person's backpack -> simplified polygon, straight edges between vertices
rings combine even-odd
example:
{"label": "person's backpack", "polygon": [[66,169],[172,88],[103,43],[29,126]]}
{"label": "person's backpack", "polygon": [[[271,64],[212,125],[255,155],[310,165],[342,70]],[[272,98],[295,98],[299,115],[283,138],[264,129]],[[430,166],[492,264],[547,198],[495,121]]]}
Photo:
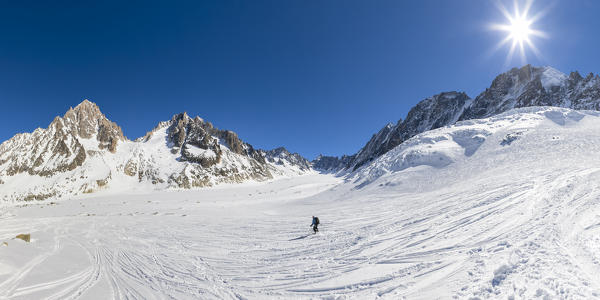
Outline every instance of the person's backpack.
{"label": "person's backpack", "polygon": [[319,225],[320,223],[319,218],[317,217],[315,217],[315,225]]}

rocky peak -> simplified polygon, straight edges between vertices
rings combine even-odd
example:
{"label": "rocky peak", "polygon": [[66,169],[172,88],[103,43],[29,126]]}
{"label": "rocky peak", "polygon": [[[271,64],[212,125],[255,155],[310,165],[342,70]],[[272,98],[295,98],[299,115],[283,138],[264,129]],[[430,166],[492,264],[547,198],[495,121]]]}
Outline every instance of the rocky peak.
{"label": "rocky peak", "polygon": [[536,68],[529,65],[519,68],[514,68],[505,73],[498,75],[492,82],[491,86],[478,96],[466,110],[460,118],[462,120],[477,118],[482,118],[503,112],[513,107],[518,100],[517,97],[521,93],[534,90],[541,90],[542,87],[540,75],[544,72],[543,68]]}
{"label": "rocky peak", "polygon": [[591,73],[584,78],[577,72],[571,72],[568,76],[551,67],[536,67],[528,65],[519,68],[514,68],[496,77],[488,88],[474,99],[470,99],[465,93],[453,92],[445,92],[426,99],[420,102],[409,111],[405,120],[400,122],[391,128],[387,125],[371,138],[363,148],[355,155],[345,157],[346,164],[342,163],[343,159],[331,157],[319,157],[313,163],[317,168],[321,169],[341,164],[345,168],[354,170],[378,157],[419,133],[444,126],[453,124],[459,120],[464,120],[484,118],[499,114],[514,108],[534,106],[552,106],[576,109],[600,110],[600,77]]}
{"label": "rocky peak", "polygon": [[334,156],[330,156],[320,155],[312,161],[312,167],[316,170],[323,172],[335,172],[339,171],[343,169],[347,169],[351,164],[356,156],[357,155],[344,155],[340,157]]}
{"label": "rocky peak", "polygon": [[585,81],[590,81],[593,77],[594,79],[594,74],[590,72],[587,76],[586,75]]}
{"label": "rocky peak", "polygon": [[294,166],[298,168],[302,171],[309,171],[311,168],[311,163],[304,157],[297,153],[293,153],[289,152],[285,147],[279,147],[274,149],[266,151],[262,151],[266,161],[273,164],[285,166]]}
{"label": "rocky peak", "polygon": [[575,71],[573,72],[571,72],[569,76],[569,81],[574,82],[582,80],[583,78],[580,74],[579,72]]}
{"label": "rocky peak", "polygon": [[464,92],[450,91],[452,92],[444,92],[423,100],[410,110],[405,120],[399,120],[396,125],[388,124],[370,139],[367,143],[355,156],[348,167],[355,169],[379,157],[408,139],[415,135],[425,131],[441,127],[456,121],[471,100]]}
{"label": "rocky peak", "polygon": [[223,154],[221,146],[227,147],[231,152],[249,157],[254,159],[261,163],[265,162],[263,157],[248,144],[242,141],[235,132],[227,130],[221,130],[216,128],[209,122],[205,122],[202,118],[198,117],[191,119],[186,112],[174,115],[168,123],[167,135],[167,139],[172,148],[173,153],[181,153],[182,160],[185,160],[198,163],[205,167],[213,166],[221,161]]}
{"label": "rocky peak", "polygon": [[[88,156],[87,150],[95,150],[106,149],[115,153],[119,141],[126,140],[120,128],[114,123],[109,120],[101,112],[97,105],[85,99],[81,104],[68,110],[63,117],[56,117],[46,129],[37,129],[32,133],[19,134],[4,143],[0,147],[0,174],[13,175],[21,173],[27,173],[32,175],[51,176],[57,173],[73,170],[82,165]],[[81,139],[89,139],[95,136],[98,142],[98,149],[86,149],[81,142]]]}
{"label": "rocky peak", "polygon": [[[43,199],[91,192],[109,187],[111,181],[135,178],[140,182],[144,181],[166,188],[189,188],[209,186],[222,183],[236,183],[248,180],[266,180],[278,176],[303,174],[311,170],[310,163],[297,153],[290,153],[284,147],[265,152],[257,150],[243,141],[232,131],[219,129],[199,117],[192,118],[186,113],[176,114],[168,121],[159,123],[153,130],[134,142],[128,142],[125,149],[117,148],[118,142],[126,139],[117,125],[106,118],[96,104],[86,100],[74,108],[70,108],[62,117],[56,117],[47,129],[38,128],[34,132],[18,134],[0,145],[0,185],[19,189],[11,193],[0,193],[0,199]],[[37,176],[34,185],[23,185],[24,180],[16,174]],[[107,151],[97,151],[104,148],[119,154],[113,155]]]}
{"label": "rocky peak", "polygon": [[119,126],[115,123],[109,120],[100,110],[96,104],[86,99],[74,108],[69,109],[62,118],[56,117],[50,126],[58,131],[63,131],[66,133],[72,134],[76,137],[87,139],[91,138],[95,136],[98,142],[99,149],[107,149],[114,153],[116,150],[118,142],[127,140]]}
{"label": "rocky peak", "polygon": [[552,106],[576,109],[599,109],[600,92],[599,79],[591,73],[584,78],[577,72],[571,72],[568,76],[551,67],[534,67],[527,65],[519,69],[515,68],[496,77],[489,88],[479,95],[461,116],[459,120],[465,120],[489,117],[506,111],[515,108],[534,106]]}
{"label": "rocky peak", "polygon": [[538,69],[531,66],[532,65],[527,65],[521,68],[514,68],[507,72],[499,75],[492,82],[490,89],[494,89],[507,90],[513,87],[517,86],[521,86],[531,81],[533,75],[539,73]]}

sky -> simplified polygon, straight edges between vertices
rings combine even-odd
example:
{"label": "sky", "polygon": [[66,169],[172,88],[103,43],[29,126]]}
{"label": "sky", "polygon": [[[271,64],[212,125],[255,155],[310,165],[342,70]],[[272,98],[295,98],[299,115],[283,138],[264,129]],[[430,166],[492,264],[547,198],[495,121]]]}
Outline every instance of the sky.
{"label": "sky", "polygon": [[0,1],[0,142],[22,132],[30,132],[39,127],[46,128],[51,121],[85,99],[91,100],[132,139],[142,136],[159,122],[183,111],[211,122],[218,128],[231,130],[256,148],[268,149],[283,146],[310,159],[320,155],[354,154],[385,124],[404,118],[411,107],[423,99],[444,91],[464,91],[473,98],[486,89],[498,74],[525,64],[552,66],[565,73],[577,70],[582,74],[600,72],[599,48],[600,0],[534,1],[529,15],[545,12],[531,27],[544,32],[545,37],[531,37],[540,55],[527,48],[525,61],[517,55],[507,60],[510,44],[496,47],[508,33],[490,29],[492,24],[507,23],[499,5],[513,12],[513,1],[445,0],[399,1],[312,0],[262,1]]}

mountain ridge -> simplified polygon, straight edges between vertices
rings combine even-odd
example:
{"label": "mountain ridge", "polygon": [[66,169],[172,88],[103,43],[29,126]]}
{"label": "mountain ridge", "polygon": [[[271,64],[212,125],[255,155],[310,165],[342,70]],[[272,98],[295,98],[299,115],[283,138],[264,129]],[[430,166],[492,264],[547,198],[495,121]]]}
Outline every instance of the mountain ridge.
{"label": "mountain ridge", "polygon": [[169,120],[160,122],[144,136],[133,141],[128,139],[117,124],[109,120],[95,103],[85,99],[78,105],[69,109],[62,117],[58,116],[45,128],[39,128],[30,133],[21,133],[0,144],[0,200],[39,200],[94,192],[118,185],[125,189],[128,185],[138,188],[149,183],[149,188],[156,189],[181,188],[186,189],[210,186],[225,183],[237,183],[249,180],[263,181],[282,176],[292,176],[313,172],[309,162],[298,154],[291,154],[284,147],[273,150],[259,150],[239,138],[235,132],[216,128],[199,117],[192,118],[185,113],[176,114]]}
{"label": "mountain ridge", "polygon": [[[459,121],[484,118],[499,114],[514,108],[537,106],[550,106],[590,110],[600,110],[600,76],[591,73],[584,77],[575,71],[567,75],[549,66],[541,67],[526,65],[520,68],[514,68],[497,76],[488,88],[473,99],[469,97],[463,92],[444,92],[425,99],[416,104],[408,113],[405,120],[400,119],[391,129],[387,129],[387,125],[371,138],[356,154],[346,155],[341,158],[333,156],[319,156],[312,162],[316,169],[323,170],[330,166],[336,165],[335,171],[347,170],[354,171],[398,146],[408,139],[420,133],[445,126],[451,125]],[[382,131],[389,131],[384,139],[380,138]],[[454,95],[453,101],[446,101],[448,95]],[[432,115],[440,115],[432,120]],[[432,109],[438,113],[431,113]],[[327,171],[333,171],[330,167]]]}
{"label": "mountain ridge", "polygon": [[577,71],[566,75],[550,67],[535,67],[527,65],[521,68],[514,68],[497,76],[487,88],[475,98],[470,98],[466,93],[454,91],[440,93],[419,102],[408,113],[406,118],[386,125],[371,137],[367,143],[356,154],[339,157],[319,156],[311,162],[297,153],[291,153],[284,148],[261,150],[242,140],[233,131],[219,129],[198,116],[193,118],[185,112],[173,115],[169,120],[160,122],[143,136],[132,141],[127,138],[119,126],[107,118],[96,104],[86,99],[60,117],[56,117],[45,129],[39,128],[30,133],[21,133],[0,144],[0,186],[15,188],[0,190],[0,199],[40,199],[98,191],[121,182],[132,185],[149,183],[154,188],[193,188],[211,186],[224,183],[237,183],[249,180],[265,181],[278,176],[293,176],[317,170],[330,173],[348,174],[370,163],[418,134],[466,120],[487,118],[518,107],[549,106],[583,110],[600,110],[600,77],[591,73],[584,78]]}

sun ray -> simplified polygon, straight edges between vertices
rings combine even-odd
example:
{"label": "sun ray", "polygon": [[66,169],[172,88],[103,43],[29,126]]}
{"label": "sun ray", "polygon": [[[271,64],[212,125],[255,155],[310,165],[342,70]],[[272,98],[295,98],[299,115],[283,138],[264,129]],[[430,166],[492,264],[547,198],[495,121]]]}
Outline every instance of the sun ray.
{"label": "sun ray", "polygon": [[534,30],[533,29],[529,31],[529,33],[531,36],[535,36],[543,38],[548,38],[548,37],[547,33],[543,32],[544,31]]}
{"label": "sun ray", "polygon": [[534,15],[529,18],[532,22],[532,23],[536,22],[550,12],[552,8],[556,5],[557,1],[558,0],[555,0],[551,1],[545,2],[545,6],[539,11]]}
{"label": "sun ray", "polygon": [[517,42],[513,40],[508,54],[505,61],[504,66],[505,68],[509,66],[511,59],[512,61],[512,57],[513,57]]}
{"label": "sun ray", "polygon": [[522,39],[520,42],[519,40],[520,55],[521,59],[521,63],[522,65],[526,64],[527,60],[525,51],[524,47],[524,43]]}
{"label": "sun ray", "polygon": [[[537,58],[541,57],[540,51],[534,44],[532,40],[533,37],[545,38],[549,37],[546,33],[540,30],[532,28],[535,22],[548,12],[548,7],[530,17],[531,10],[533,5],[534,0],[527,0],[523,1],[513,0],[513,13],[510,12],[502,2],[496,1],[495,3],[500,12],[503,14],[507,22],[504,24],[491,24],[490,29],[498,31],[502,31],[507,33],[506,38],[499,42],[495,47],[495,51],[512,41],[506,60],[507,65],[512,60],[516,51],[523,64],[527,62],[527,50],[531,51]],[[523,7],[519,6],[519,2],[523,3]]]}
{"label": "sun ray", "polygon": [[543,59],[541,52],[539,50],[532,42],[528,41],[527,42],[527,43],[530,48],[536,57],[536,58],[541,59]]}
{"label": "sun ray", "polygon": [[[531,7],[533,3],[533,1],[531,0],[526,0],[525,5],[523,9],[522,17],[523,16],[527,16]],[[515,6],[518,7],[516,0],[515,1]]]}
{"label": "sun ray", "polygon": [[496,0],[494,3],[496,6],[504,16],[505,18],[509,19],[512,17],[510,13],[506,7],[504,6],[500,0]]}

